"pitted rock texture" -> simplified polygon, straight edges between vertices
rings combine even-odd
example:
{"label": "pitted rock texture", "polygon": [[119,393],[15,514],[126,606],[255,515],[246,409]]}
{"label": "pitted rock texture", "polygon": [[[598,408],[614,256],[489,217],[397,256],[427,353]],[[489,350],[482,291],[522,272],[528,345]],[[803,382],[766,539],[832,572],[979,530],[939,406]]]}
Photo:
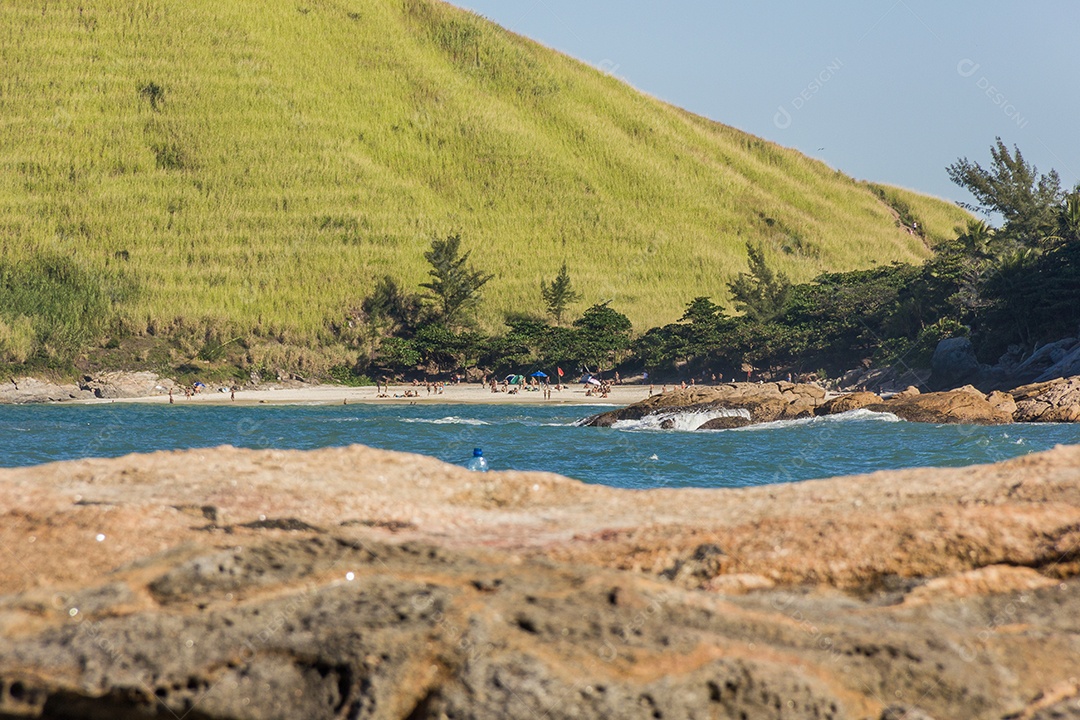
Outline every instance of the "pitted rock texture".
{"label": "pitted rock texture", "polygon": [[943,470],[916,470],[735,490],[618,490],[536,473],[475,474],[422,457],[351,447],[305,453],[224,448],[64,463],[0,473],[0,718],[569,718],[1068,718],[1080,700],[1080,529],[1080,448],[1063,448],[991,466]]}

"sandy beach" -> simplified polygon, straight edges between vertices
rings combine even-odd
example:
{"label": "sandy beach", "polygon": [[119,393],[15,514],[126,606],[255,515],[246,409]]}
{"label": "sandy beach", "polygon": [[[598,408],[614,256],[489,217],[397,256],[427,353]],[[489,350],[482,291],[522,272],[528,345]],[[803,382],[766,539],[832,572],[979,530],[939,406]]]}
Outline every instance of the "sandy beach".
{"label": "sandy beach", "polygon": [[[237,390],[233,401],[228,394],[211,387],[196,395],[185,397],[182,391],[173,393],[174,404],[252,405],[257,404],[285,405],[298,404],[324,405],[361,403],[374,404],[510,404],[599,405],[623,406],[649,397],[649,385],[622,385],[613,387],[607,399],[596,395],[586,396],[586,390],[580,385],[566,386],[560,391],[553,389],[551,399],[545,399],[542,391],[521,391],[516,394],[492,393],[489,388],[474,384],[448,385],[441,394],[429,393],[424,386],[400,385],[393,386],[381,393],[389,397],[381,397],[375,387],[350,387],[334,385],[286,386],[269,386],[255,390]],[[170,402],[168,393],[133,398],[76,400],[71,402],[82,404],[99,404],[116,402],[161,404]],[[406,391],[419,393],[417,397],[405,397]],[[661,387],[657,386],[653,392],[660,392]]]}

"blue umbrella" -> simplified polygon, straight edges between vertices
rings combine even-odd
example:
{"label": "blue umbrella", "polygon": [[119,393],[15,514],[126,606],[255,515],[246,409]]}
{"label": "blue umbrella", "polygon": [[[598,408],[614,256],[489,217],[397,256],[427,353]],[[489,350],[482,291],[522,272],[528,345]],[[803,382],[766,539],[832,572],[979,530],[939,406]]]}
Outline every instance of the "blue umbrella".
{"label": "blue umbrella", "polygon": [[534,372],[531,376],[541,378],[539,377],[545,378],[549,376],[545,373],[541,371],[536,371],[538,372]]}

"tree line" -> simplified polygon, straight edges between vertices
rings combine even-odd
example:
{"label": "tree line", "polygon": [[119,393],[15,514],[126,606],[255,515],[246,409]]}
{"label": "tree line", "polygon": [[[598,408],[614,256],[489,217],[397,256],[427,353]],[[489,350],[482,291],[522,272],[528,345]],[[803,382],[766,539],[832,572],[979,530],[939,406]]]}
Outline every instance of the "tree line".
{"label": "tree line", "polygon": [[489,336],[477,331],[472,314],[491,275],[473,267],[458,235],[434,240],[427,254],[430,278],[417,293],[404,290],[387,276],[362,303],[362,313],[371,333],[367,355],[359,362],[355,372],[446,372],[476,367],[495,372],[559,365],[592,370],[652,371],[656,377],[740,376],[750,369],[766,375],[815,372],[832,376],[860,364],[926,367],[940,339],[968,335],[981,361],[994,363],[1005,351],[1021,356],[1043,343],[1077,333],[1080,320],[1080,186],[1066,192],[1056,171],[1040,174],[1015,146],[1011,149],[997,138],[988,168],[963,157],[946,169],[951,179],[976,199],[967,209],[1001,217],[1000,227],[974,219],[952,240],[938,245],[922,267],[898,263],[866,270],[823,274],[808,283],[795,284],[768,265],[765,245],[753,242],[747,245],[748,270],[729,283],[731,309],[704,297],[692,298],[679,321],[650,329],[633,339],[629,319],[606,303],[594,305],[565,325],[566,310],[580,300],[564,262],[557,276],[539,287],[545,315],[518,314],[507,318],[505,332]]}

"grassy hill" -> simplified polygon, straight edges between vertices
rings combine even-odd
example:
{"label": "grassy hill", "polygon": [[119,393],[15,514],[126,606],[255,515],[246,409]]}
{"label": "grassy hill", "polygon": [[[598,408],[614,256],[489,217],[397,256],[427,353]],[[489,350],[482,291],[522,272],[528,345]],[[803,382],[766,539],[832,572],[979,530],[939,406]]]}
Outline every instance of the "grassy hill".
{"label": "grassy hill", "polygon": [[[260,3],[219,0],[53,0],[0,4],[0,257],[12,288],[27,268],[62,276],[93,285],[71,293],[86,315],[104,319],[96,334],[106,340],[113,312],[128,334],[161,334],[177,328],[271,338],[297,345],[329,341],[330,327],[387,272],[410,286],[424,279],[423,253],[433,236],[460,230],[478,265],[498,274],[488,288],[482,321],[493,329],[509,310],[539,309],[538,284],[565,260],[586,304],[610,299],[641,328],[673,320],[695,294],[726,298],[725,282],[746,267],[744,242],[764,239],[775,262],[797,281],[822,272],[925,258],[927,243],[897,225],[897,213],[868,186],[790,150],[659,102],[603,73],[436,0],[306,0]],[[903,193],[932,238],[950,235],[966,216],[942,201]],[[25,329],[35,300],[0,309],[0,343]]]}

